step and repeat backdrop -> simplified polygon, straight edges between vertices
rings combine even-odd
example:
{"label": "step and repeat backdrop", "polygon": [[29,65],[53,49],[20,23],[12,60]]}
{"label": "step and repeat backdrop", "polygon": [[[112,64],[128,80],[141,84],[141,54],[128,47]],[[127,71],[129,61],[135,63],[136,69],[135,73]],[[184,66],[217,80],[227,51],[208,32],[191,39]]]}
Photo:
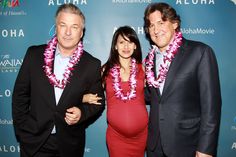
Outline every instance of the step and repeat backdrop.
{"label": "step and repeat backdrop", "polygon": [[[11,100],[14,83],[26,51],[29,46],[42,44],[47,42],[54,34],[54,17],[56,9],[63,3],[72,3],[78,6],[82,10],[86,17],[86,30],[84,38],[84,43],[85,49],[104,63],[107,60],[110,48],[112,36],[114,32],[119,26],[128,25],[132,26],[137,33],[142,44],[143,58],[151,47],[145,37],[143,25],[143,14],[146,7],[149,3],[161,1],[155,0],[44,0],[38,1],[30,0],[0,0],[0,156],[7,157],[18,157],[20,149],[13,132],[11,108]],[[166,2],[172,5],[180,15],[182,20],[182,32],[185,38],[202,41],[211,46],[215,51],[219,66],[222,96],[223,103],[220,133],[218,149],[218,157],[236,157],[236,68],[235,70],[236,63],[236,0],[165,0],[161,2]],[[100,118],[87,129],[87,135],[85,153],[85,157],[108,157],[105,139],[106,125],[106,109]]]}

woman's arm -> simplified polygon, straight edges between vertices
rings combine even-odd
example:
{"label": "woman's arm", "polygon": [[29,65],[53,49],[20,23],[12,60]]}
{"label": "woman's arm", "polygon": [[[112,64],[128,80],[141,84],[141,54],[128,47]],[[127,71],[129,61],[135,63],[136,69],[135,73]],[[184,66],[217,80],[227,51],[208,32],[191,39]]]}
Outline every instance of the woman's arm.
{"label": "woman's arm", "polygon": [[97,94],[93,94],[89,93],[88,94],[84,94],[83,97],[82,102],[85,103],[98,105],[102,105],[101,104],[100,102],[97,102],[103,98],[97,96]]}

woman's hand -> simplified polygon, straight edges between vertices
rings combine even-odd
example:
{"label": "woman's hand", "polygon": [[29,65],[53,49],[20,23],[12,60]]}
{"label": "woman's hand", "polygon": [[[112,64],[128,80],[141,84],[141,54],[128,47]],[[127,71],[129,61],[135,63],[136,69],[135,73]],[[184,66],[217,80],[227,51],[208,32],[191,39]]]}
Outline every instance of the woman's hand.
{"label": "woman's hand", "polygon": [[102,104],[99,102],[97,102],[103,98],[97,96],[97,94],[86,94],[84,95],[83,96],[82,102],[85,103],[93,104],[100,105]]}

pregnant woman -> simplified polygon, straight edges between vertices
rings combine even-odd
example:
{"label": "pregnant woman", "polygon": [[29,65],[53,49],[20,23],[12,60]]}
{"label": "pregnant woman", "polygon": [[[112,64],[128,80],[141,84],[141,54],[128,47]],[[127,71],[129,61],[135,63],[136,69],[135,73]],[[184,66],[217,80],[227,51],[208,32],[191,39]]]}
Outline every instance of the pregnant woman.
{"label": "pregnant woman", "polygon": [[[144,97],[144,81],[145,76],[144,71],[142,65],[142,56],[140,43],[138,37],[136,33],[130,26],[124,26],[117,29],[113,36],[109,59],[103,66],[103,72],[102,76],[106,93],[107,105],[107,118],[108,126],[106,134],[106,138],[109,154],[110,157],[144,157],[145,150],[146,146],[147,135],[148,115],[145,104]],[[96,95],[88,94],[84,97],[88,103],[96,103],[97,99]]]}

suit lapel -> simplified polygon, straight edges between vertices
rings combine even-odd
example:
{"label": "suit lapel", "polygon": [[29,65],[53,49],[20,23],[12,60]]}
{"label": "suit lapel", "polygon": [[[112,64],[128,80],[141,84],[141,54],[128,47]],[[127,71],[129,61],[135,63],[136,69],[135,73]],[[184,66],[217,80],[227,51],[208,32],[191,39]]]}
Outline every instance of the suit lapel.
{"label": "suit lapel", "polygon": [[[55,108],[56,106],[56,102],[54,89],[53,85],[52,85],[48,82],[48,84],[49,85],[45,86],[45,95],[46,97],[45,98],[47,101],[50,107]],[[48,81],[49,81],[50,80],[46,80]]]}
{"label": "suit lapel", "polygon": [[[155,77],[156,79],[157,77],[157,72],[156,68],[157,70],[156,63],[156,53],[154,53],[154,58],[153,62],[155,66],[153,66],[153,70]],[[154,88],[158,96],[161,96],[160,89],[158,88]]]}
{"label": "suit lapel", "polygon": [[[156,63],[156,53],[154,53],[154,57],[153,61],[154,65],[152,70],[154,73],[156,79],[157,77],[157,72],[156,68],[157,70]],[[154,90],[159,98],[161,97],[161,93],[159,88],[155,88],[153,87]]]}
{"label": "suit lapel", "polygon": [[184,45],[185,43],[183,38],[183,43],[179,49],[176,55],[171,64],[168,72],[167,75],[164,86],[161,98],[164,99],[168,92],[171,84],[172,84],[177,73],[180,65],[181,65],[184,54],[183,49],[184,49]]}
{"label": "suit lapel", "polygon": [[[74,66],[74,70],[73,70],[71,75],[69,79],[69,81],[66,85],[60,98],[58,104],[59,105],[63,103],[63,100],[65,100],[65,98],[71,90],[74,84],[75,85],[73,82],[77,80],[78,77],[81,77],[78,75],[80,75],[78,71],[82,70],[81,69],[81,62],[83,62],[83,56],[82,56],[79,62]],[[84,53],[83,55],[85,55]]]}
{"label": "suit lapel", "polygon": [[66,85],[59,100],[58,105],[62,104],[64,102],[62,101],[66,99],[65,98],[70,91],[72,87],[73,82],[73,78],[76,77],[80,77],[76,75],[78,75],[78,73],[73,72],[75,71],[78,69],[78,65],[75,65],[74,70],[72,71],[72,75],[69,80],[69,81]]}
{"label": "suit lapel", "polygon": [[162,95],[161,96],[160,88],[155,88],[153,87],[155,90],[157,94],[158,99],[160,100]]}
{"label": "suit lapel", "polygon": [[[42,81],[42,83],[40,80],[40,86],[41,86],[43,87],[39,89],[43,90],[41,91],[43,94],[45,100],[48,104],[48,106],[54,109],[56,105],[55,95],[54,88],[52,84],[50,84],[49,80],[45,73],[43,69],[41,69],[40,70],[39,77]],[[44,64],[44,59],[43,55],[38,57],[42,59],[36,60],[40,62],[39,65],[45,65]],[[42,67],[43,66],[40,66],[40,68]],[[39,90],[38,88],[37,90]]]}

